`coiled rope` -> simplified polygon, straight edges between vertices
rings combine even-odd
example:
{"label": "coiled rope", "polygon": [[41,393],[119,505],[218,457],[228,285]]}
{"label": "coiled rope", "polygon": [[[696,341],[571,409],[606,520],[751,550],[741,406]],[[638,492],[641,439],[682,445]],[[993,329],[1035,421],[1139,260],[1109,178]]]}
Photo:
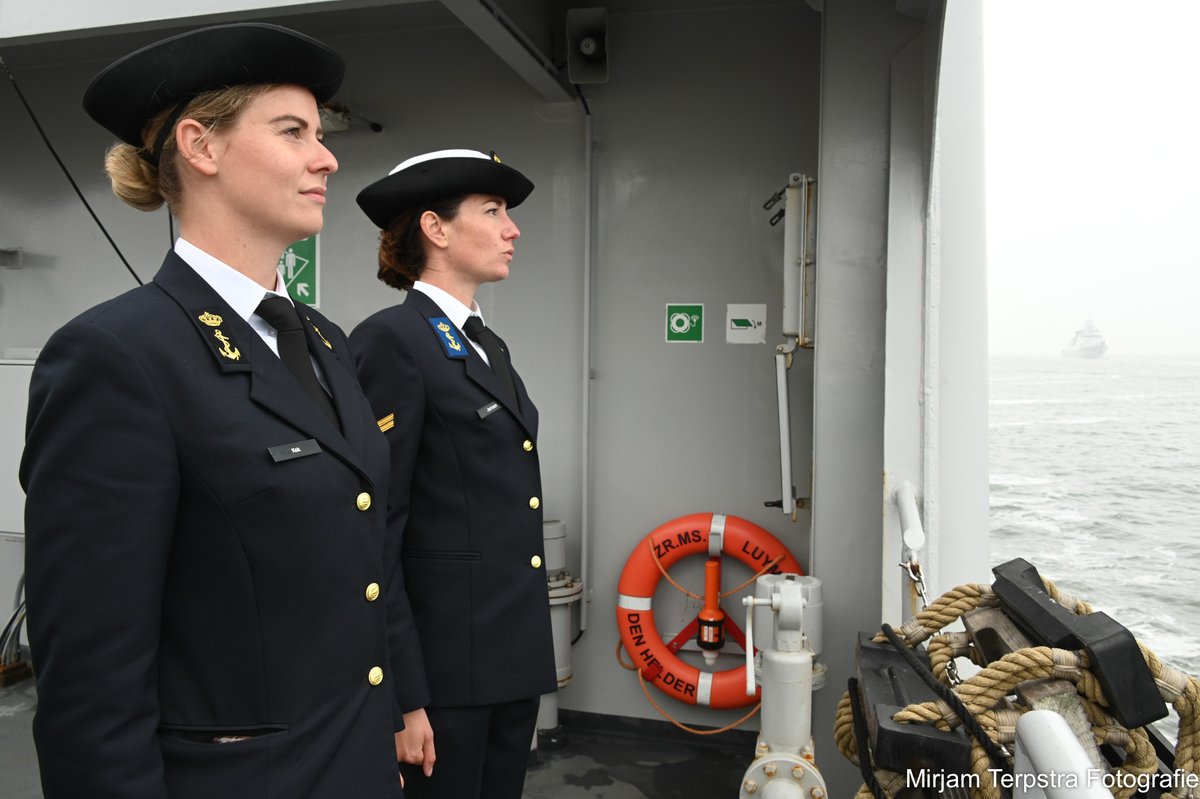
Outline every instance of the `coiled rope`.
{"label": "coiled rope", "polygon": [[[990,586],[970,583],[948,591],[899,628],[897,642],[911,649],[928,640],[930,667],[936,680],[951,689],[988,739],[997,746],[1013,743],[1019,711],[1000,706],[1019,683],[1043,677],[1071,681],[1080,697],[1097,745],[1114,744],[1126,752],[1126,759],[1114,770],[1113,789],[1115,799],[1129,799],[1142,783],[1138,778],[1155,774],[1159,763],[1146,730],[1124,728],[1108,713],[1108,702],[1095,675],[1090,671],[1087,653],[1035,646],[1010,653],[986,666],[965,633],[937,633],[968,611],[999,604]],[[1187,781],[1200,783],[1200,681],[1162,663],[1155,654],[1138,641],[1139,648],[1162,697],[1177,711],[1180,721],[1175,754],[1176,772],[1195,776]],[[963,724],[962,718],[942,699],[906,706],[892,717],[897,722],[932,725],[946,731]],[[849,690],[838,704],[833,735],[840,751],[851,763],[860,764]],[[971,771],[980,778],[970,794],[977,799],[999,799],[1001,792],[988,770],[996,767],[980,739],[972,740]],[[903,775],[877,768],[872,786],[862,785],[855,799],[885,796],[891,799],[905,787]],[[1078,616],[1093,612],[1091,605],[1059,590],[1050,580],[1042,580],[1051,599]],[[955,657],[965,657],[983,667],[976,675],[952,687],[948,669]],[[1170,799],[1200,799],[1200,790],[1174,782],[1171,787],[1176,793],[1162,793]],[[881,643],[889,638],[881,632],[872,641]]]}

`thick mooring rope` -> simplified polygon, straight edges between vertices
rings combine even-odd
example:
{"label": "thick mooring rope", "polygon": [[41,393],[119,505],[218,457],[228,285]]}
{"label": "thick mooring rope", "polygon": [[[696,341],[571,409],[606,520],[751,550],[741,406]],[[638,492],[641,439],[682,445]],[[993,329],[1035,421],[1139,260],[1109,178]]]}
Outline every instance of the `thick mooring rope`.
{"label": "thick mooring rope", "polygon": [[[909,647],[914,647],[970,611],[982,607],[995,606],[998,602],[990,585],[982,584],[964,584],[948,591],[931,603],[916,616],[905,622],[897,632]],[[842,754],[854,764],[858,765],[857,748],[854,740],[849,698],[848,694],[843,694],[836,711],[834,730],[835,742]],[[881,632],[874,636],[873,641],[879,643],[885,642],[888,638]]]}
{"label": "thick mooring rope", "polygon": [[[1112,744],[1126,751],[1126,760],[1114,770],[1113,789],[1115,799],[1128,799],[1136,792],[1140,777],[1152,776],[1159,766],[1155,752],[1145,729],[1126,730],[1107,712],[1108,701],[1095,675],[1090,671],[1087,653],[1043,647],[1031,647],[1005,655],[953,689],[986,736],[997,744],[1013,743],[1018,712],[1001,706],[1017,685],[1028,680],[1047,678],[1071,681],[1080,696],[1097,744]],[[949,685],[949,666],[956,657],[967,657],[978,664],[979,655],[964,633],[937,633],[970,610],[998,603],[989,585],[967,584],[948,591],[896,631],[910,649],[927,640],[931,669],[939,682]],[[1178,773],[1200,776],[1200,681],[1164,664],[1139,641],[1139,648],[1163,699],[1173,706],[1181,719],[1175,753],[1175,767]],[[961,720],[943,700],[912,704],[892,716],[897,722],[929,724],[945,731],[961,725]],[[843,755],[857,766],[859,759],[853,728],[849,692],[839,701],[834,726],[834,739]],[[979,776],[979,788],[970,792],[978,799],[999,799],[1001,792],[987,769],[995,767],[981,743],[973,740],[971,756],[972,772]],[[1043,580],[1048,595],[1063,607],[1079,616],[1093,612],[1091,605],[1060,590],[1050,580]],[[892,798],[905,786],[902,775],[877,769],[875,789]],[[1177,793],[1162,795],[1172,799],[1200,799],[1200,790],[1180,786]],[[855,799],[868,799],[874,794],[864,784]],[[872,639],[880,643],[887,638],[882,632]]]}

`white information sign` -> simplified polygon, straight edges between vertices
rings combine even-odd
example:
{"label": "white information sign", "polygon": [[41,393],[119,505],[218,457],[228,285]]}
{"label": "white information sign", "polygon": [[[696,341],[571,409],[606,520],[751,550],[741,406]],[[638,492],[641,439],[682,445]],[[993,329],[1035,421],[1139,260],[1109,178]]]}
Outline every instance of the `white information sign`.
{"label": "white information sign", "polygon": [[725,327],[727,343],[742,344],[764,344],[766,332],[766,304],[727,304],[726,322]]}

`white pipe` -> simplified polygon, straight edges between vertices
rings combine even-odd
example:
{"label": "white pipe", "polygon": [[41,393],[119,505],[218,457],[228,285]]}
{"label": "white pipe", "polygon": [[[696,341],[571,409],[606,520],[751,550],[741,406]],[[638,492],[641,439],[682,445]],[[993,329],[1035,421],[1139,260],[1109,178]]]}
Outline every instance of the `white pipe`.
{"label": "white pipe", "polygon": [[905,481],[896,489],[895,500],[899,514],[903,543],[906,551],[901,555],[905,560],[923,550],[926,538],[916,500],[915,490],[911,482]]}
{"label": "white pipe", "polygon": [[1016,748],[1014,768],[1014,799],[1111,799],[1112,793],[1104,786],[1100,772],[1096,770],[1068,723],[1060,715],[1049,710],[1033,710],[1022,715],[1016,724]]}
{"label": "white pipe", "polygon": [[754,660],[754,627],[753,622],[756,602],[754,597],[745,597],[742,602],[746,608],[745,637],[746,642],[745,651],[746,696],[755,696],[756,690]]}
{"label": "white pipe", "polygon": [[801,332],[801,319],[803,304],[803,263],[804,259],[807,186],[803,176],[798,173],[792,173],[785,189],[784,226],[782,334],[786,337],[798,338]]}
{"label": "white pipe", "polygon": [[584,124],[584,202],[583,225],[582,356],[581,427],[580,457],[581,463],[581,515],[580,520],[581,542],[581,580],[583,588],[583,596],[580,605],[580,632],[586,631],[590,589],[588,564],[589,559],[590,503],[591,496],[590,473],[590,449],[592,426],[590,410],[590,400],[592,384],[591,320],[592,314],[592,200],[593,158],[592,119],[589,111],[585,111]]}
{"label": "white pipe", "polygon": [[778,405],[781,490],[781,509],[784,515],[791,517],[795,511],[795,501],[792,475],[791,452],[790,415],[787,378],[788,363],[791,353],[776,352],[777,397]]}
{"label": "white pipe", "polygon": [[771,779],[766,785],[763,791],[763,799],[803,799],[804,795],[804,791],[797,783],[780,779]]}
{"label": "white pipe", "polygon": [[808,650],[789,652],[770,646],[762,649],[762,667],[763,695],[766,701],[762,702],[760,733],[773,752],[784,752],[799,755],[812,738],[811,711],[813,687],[812,653]]}
{"label": "white pipe", "polygon": [[790,366],[791,355],[801,343],[805,297],[804,267],[806,259],[808,228],[808,180],[799,173],[791,173],[784,194],[785,199],[783,220],[784,228],[781,332],[785,341],[776,348],[777,370],[777,391],[780,445],[781,512],[796,521],[796,504],[792,478],[790,416],[787,383],[787,371]]}

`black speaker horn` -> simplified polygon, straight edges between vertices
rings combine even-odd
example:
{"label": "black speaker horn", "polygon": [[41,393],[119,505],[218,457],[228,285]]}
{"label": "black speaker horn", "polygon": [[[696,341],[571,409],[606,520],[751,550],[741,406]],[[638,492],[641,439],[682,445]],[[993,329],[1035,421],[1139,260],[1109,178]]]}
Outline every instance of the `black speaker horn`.
{"label": "black speaker horn", "polygon": [[570,9],[567,12],[566,25],[568,56],[567,65],[569,81],[573,84],[585,84],[606,83],[608,78],[607,27],[607,9],[602,7]]}

